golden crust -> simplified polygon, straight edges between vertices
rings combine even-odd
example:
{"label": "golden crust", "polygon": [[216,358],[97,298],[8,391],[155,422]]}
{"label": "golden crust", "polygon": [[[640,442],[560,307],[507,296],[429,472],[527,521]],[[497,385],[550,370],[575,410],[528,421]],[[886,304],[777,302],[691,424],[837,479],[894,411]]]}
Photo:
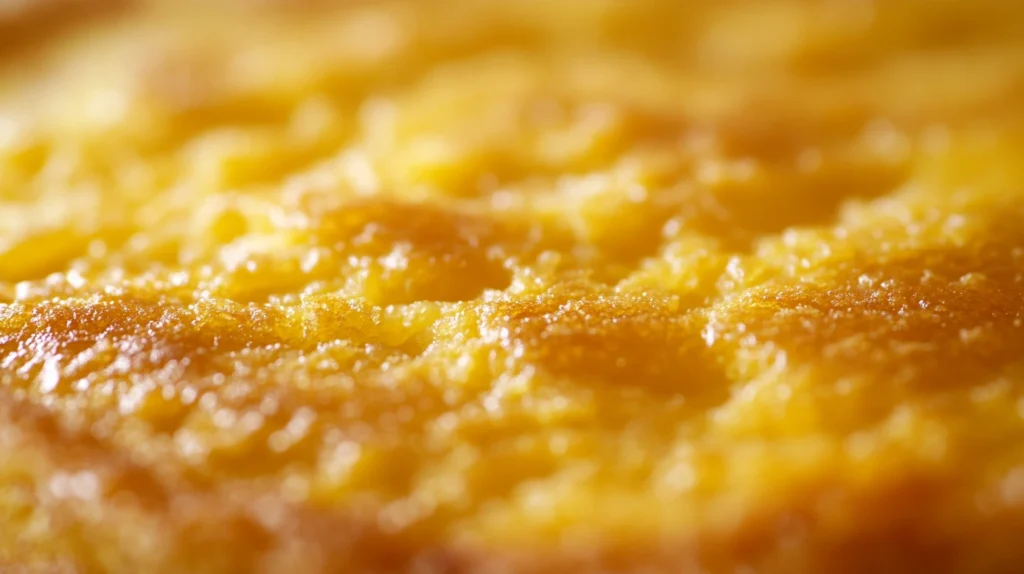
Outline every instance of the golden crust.
{"label": "golden crust", "polygon": [[54,40],[58,35],[97,19],[109,19],[125,10],[132,4],[132,0],[8,0],[0,4],[0,65],[6,64],[11,60],[26,60],[33,50]]}
{"label": "golden crust", "polygon": [[41,572],[905,572],[1015,572],[1024,559],[1015,536],[1024,526],[1024,270],[1024,9],[1011,0],[893,2],[446,1],[393,2],[139,3],[110,18],[0,50],[6,60],[0,76],[0,513],[0,564]]}

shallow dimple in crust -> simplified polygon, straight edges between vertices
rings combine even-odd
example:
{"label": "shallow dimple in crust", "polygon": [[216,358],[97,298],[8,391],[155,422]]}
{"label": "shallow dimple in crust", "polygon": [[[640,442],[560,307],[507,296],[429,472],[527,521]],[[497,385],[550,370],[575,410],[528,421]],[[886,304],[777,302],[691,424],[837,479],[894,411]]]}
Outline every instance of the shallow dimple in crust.
{"label": "shallow dimple in crust", "polygon": [[1024,523],[1022,320],[1024,153],[1024,17],[1010,0],[863,3],[771,2],[490,2],[388,2],[138,3],[107,19],[77,20],[21,50],[0,47],[0,512],[0,564],[86,572],[698,572],[1014,572],[1024,558],[1015,540]]}

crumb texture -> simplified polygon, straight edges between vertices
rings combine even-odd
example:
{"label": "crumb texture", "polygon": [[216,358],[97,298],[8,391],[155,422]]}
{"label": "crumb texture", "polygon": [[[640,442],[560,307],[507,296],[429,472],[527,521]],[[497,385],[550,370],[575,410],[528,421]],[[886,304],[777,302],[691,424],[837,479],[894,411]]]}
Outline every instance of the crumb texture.
{"label": "crumb texture", "polygon": [[527,573],[596,572],[820,573],[909,572],[1011,574],[1024,560],[1024,205],[1024,4],[1014,0],[484,1],[267,2],[73,1],[0,3],[0,517],[0,563],[35,572]]}

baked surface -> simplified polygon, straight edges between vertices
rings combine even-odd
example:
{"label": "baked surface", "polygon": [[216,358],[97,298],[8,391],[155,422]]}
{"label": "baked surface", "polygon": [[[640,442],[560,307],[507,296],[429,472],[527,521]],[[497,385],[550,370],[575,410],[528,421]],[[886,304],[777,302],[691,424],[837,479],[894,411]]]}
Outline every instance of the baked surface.
{"label": "baked surface", "polygon": [[413,0],[378,2],[66,2],[57,6],[1,16],[0,105],[0,517],[0,564],[31,572],[730,572],[1018,572],[1024,564],[1024,89],[1024,3],[1015,0],[751,1],[742,2]]}

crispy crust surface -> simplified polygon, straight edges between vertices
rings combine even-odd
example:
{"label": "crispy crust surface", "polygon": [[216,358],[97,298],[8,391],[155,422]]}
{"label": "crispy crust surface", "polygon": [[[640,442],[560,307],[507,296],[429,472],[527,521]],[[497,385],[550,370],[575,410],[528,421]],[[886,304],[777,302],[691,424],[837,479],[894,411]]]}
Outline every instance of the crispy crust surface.
{"label": "crispy crust surface", "polygon": [[0,20],[0,517],[0,566],[28,572],[766,572],[1017,572],[1024,556],[1016,538],[1024,524],[1024,123],[1024,6],[1013,0],[845,2],[778,0],[749,2],[399,0],[375,2],[192,2],[82,3],[98,18],[50,18],[65,11],[39,5]]}

